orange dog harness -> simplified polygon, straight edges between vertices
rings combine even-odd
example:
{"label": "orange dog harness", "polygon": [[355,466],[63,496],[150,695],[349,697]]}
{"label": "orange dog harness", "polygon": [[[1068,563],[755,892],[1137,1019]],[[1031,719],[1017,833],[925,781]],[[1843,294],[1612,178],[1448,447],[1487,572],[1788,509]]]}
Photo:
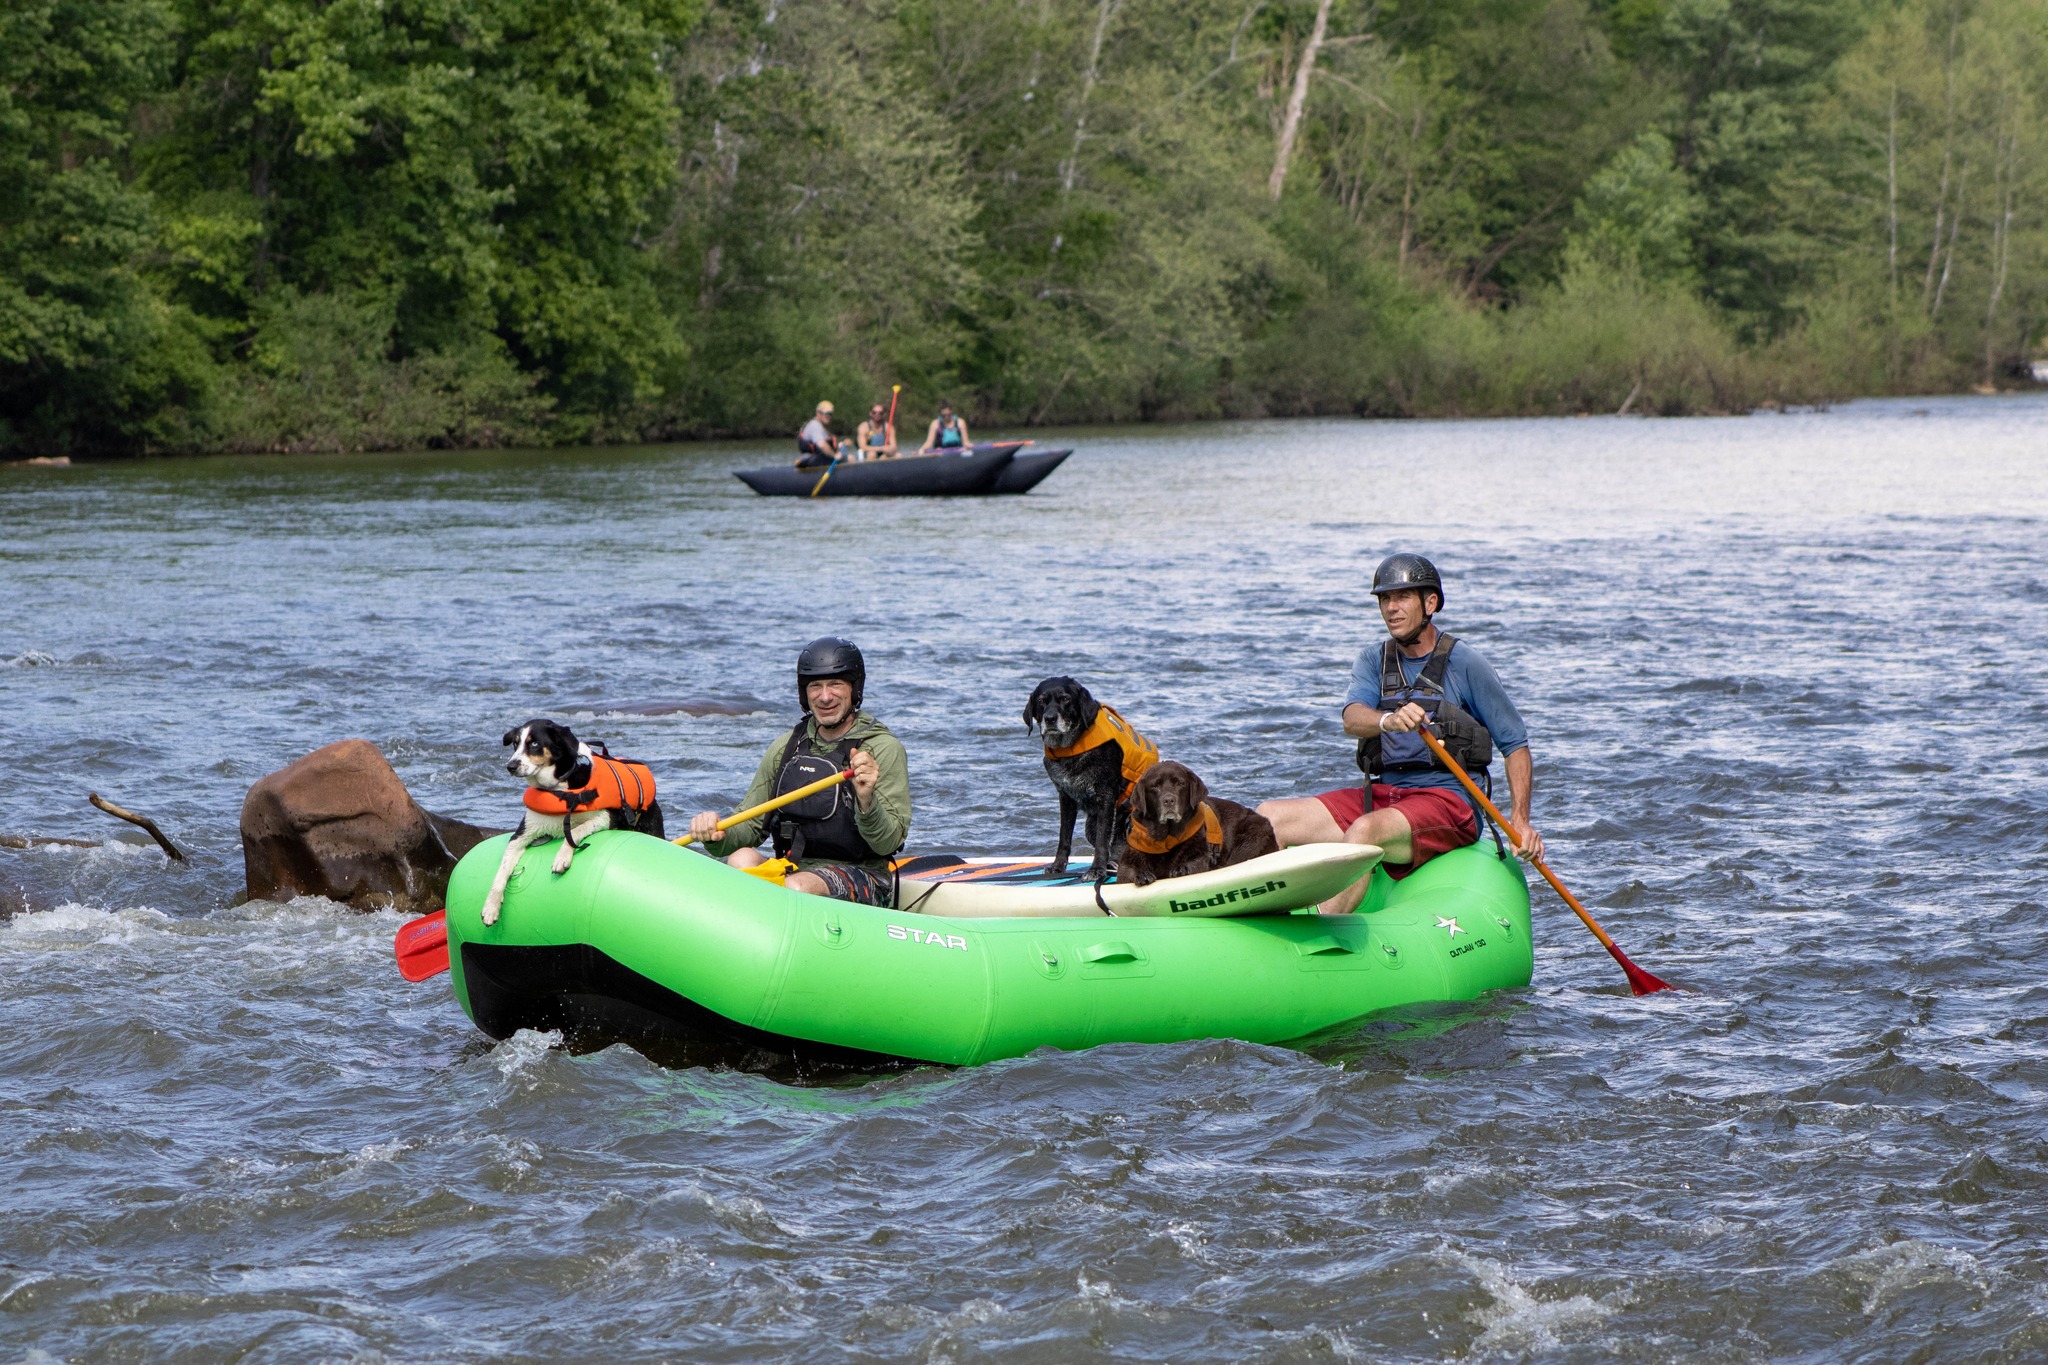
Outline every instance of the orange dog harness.
{"label": "orange dog harness", "polygon": [[1199,831],[1212,847],[1220,847],[1223,842],[1219,819],[1210,804],[1204,800],[1198,808],[1199,820],[1191,820],[1178,836],[1165,840],[1154,839],[1133,820],[1126,837],[1129,847],[1143,853],[1153,855],[1166,853],[1188,841]]}
{"label": "orange dog harness", "polygon": [[590,787],[574,791],[551,791],[529,786],[522,799],[526,807],[539,813],[559,816],[593,810],[616,809],[644,810],[654,803],[656,790],[652,771],[646,764],[599,755],[591,755],[592,778]]}
{"label": "orange dog harness", "polygon": [[1046,748],[1046,757],[1060,759],[1072,757],[1112,742],[1118,745],[1121,758],[1121,772],[1126,784],[1121,800],[1127,801],[1138,779],[1160,760],[1158,746],[1137,732],[1113,708],[1102,704],[1095,719],[1071,745]]}

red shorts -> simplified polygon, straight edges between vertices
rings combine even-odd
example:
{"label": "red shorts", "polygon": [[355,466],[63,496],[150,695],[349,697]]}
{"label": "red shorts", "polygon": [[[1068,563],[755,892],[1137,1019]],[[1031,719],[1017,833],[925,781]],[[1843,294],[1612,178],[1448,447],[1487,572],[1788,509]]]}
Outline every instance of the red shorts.
{"label": "red shorts", "polygon": [[[1372,787],[1373,809],[1397,808],[1411,827],[1413,860],[1405,864],[1384,863],[1390,876],[1399,879],[1437,855],[1476,842],[1478,835],[1477,819],[1470,804],[1458,792],[1442,787],[1395,787],[1375,782]],[[1363,787],[1352,786],[1317,795],[1341,830],[1346,830],[1366,813]]]}

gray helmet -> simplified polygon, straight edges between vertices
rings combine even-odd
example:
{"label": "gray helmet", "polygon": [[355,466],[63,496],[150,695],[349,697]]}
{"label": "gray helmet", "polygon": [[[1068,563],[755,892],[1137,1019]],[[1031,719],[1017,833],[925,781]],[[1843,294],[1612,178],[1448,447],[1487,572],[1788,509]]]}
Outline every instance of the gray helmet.
{"label": "gray helmet", "polygon": [[810,643],[799,654],[796,671],[800,706],[808,713],[809,706],[805,687],[810,680],[842,678],[853,684],[852,707],[857,711],[862,704],[865,678],[864,659],[859,649],[851,642],[841,637],[822,637]]}
{"label": "gray helmet", "polygon": [[1441,577],[1433,564],[1422,556],[1410,553],[1398,553],[1388,557],[1380,563],[1374,575],[1371,591],[1376,596],[1404,590],[1415,590],[1426,594],[1432,592],[1438,596],[1440,611],[1445,600]]}

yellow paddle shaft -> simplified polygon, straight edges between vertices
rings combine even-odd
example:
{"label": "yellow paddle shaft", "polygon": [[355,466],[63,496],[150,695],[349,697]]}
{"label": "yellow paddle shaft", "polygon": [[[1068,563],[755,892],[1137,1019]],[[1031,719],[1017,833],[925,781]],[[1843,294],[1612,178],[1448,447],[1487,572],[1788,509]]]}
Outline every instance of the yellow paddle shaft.
{"label": "yellow paddle shaft", "polygon": [[[825,790],[850,777],[853,770],[849,768],[743,811],[733,814],[720,821],[717,827],[721,834],[732,828],[756,817],[776,810],[816,793]],[[695,841],[695,835],[685,835],[671,841],[677,845],[686,846]]]}

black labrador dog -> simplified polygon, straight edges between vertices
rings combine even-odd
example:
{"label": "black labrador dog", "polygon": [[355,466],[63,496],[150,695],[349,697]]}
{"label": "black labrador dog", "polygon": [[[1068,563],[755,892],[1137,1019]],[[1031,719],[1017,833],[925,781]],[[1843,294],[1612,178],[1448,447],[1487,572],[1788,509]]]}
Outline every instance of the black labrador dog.
{"label": "black labrador dog", "polygon": [[1074,678],[1061,676],[1046,679],[1035,688],[1022,713],[1028,732],[1039,729],[1045,751],[1044,768],[1060,798],[1060,829],[1058,843],[1049,872],[1064,873],[1071,858],[1076,814],[1085,814],[1085,834],[1095,853],[1088,875],[1100,880],[1122,856],[1129,816],[1127,798],[1137,778],[1157,760],[1157,747],[1133,730],[1113,708],[1102,705]]}

